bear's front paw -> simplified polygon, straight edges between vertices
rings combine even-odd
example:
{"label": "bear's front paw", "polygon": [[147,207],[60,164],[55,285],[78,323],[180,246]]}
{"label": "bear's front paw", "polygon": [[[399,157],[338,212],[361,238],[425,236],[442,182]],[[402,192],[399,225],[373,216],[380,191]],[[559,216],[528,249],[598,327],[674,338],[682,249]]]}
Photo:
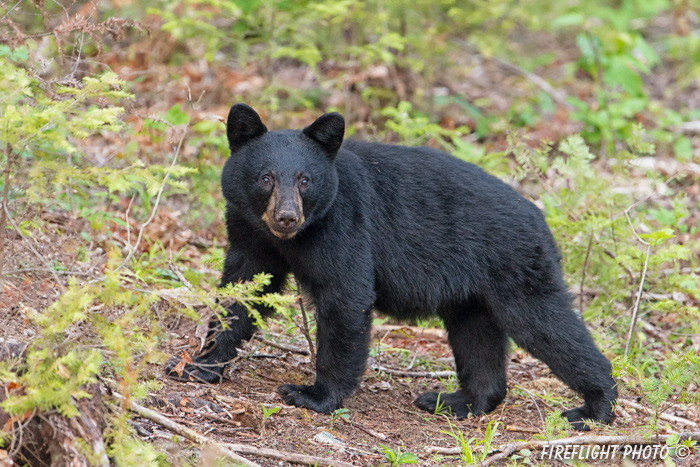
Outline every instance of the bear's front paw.
{"label": "bear's front paw", "polygon": [[414,405],[419,408],[428,412],[439,415],[452,415],[459,419],[466,419],[471,412],[475,415],[481,415],[491,410],[485,404],[475,403],[467,398],[463,392],[459,391],[453,393],[435,392],[429,392],[422,395],[414,401]]}
{"label": "bear's front paw", "polygon": [[170,378],[178,381],[182,381],[186,382],[191,381],[209,383],[220,383],[222,379],[223,369],[223,364],[215,362],[209,362],[205,359],[198,358],[196,357],[192,359],[192,363],[188,363],[182,366],[182,358],[175,357],[169,360],[165,366],[165,375]]}
{"label": "bear's front paw", "polygon": [[578,431],[589,431],[591,427],[583,420],[592,420],[608,424],[611,418],[609,415],[604,419],[596,420],[595,416],[587,411],[584,407],[579,407],[563,412],[562,416],[569,420],[574,429]]}
{"label": "bear's front paw", "polygon": [[278,391],[286,404],[307,408],[320,413],[330,413],[339,408],[341,404],[342,400],[333,396],[327,392],[315,386],[286,384],[279,387]]}

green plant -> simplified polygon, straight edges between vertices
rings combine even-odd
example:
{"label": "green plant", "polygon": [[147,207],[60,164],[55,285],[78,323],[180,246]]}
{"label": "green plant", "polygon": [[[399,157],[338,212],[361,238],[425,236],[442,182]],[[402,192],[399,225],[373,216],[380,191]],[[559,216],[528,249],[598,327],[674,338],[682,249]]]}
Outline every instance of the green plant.
{"label": "green plant", "polygon": [[440,432],[452,436],[457,443],[457,446],[461,449],[460,458],[466,465],[476,465],[485,460],[492,449],[492,443],[501,422],[493,420],[489,422],[485,431],[483,440],[478,440],[474,437],[466,439],[463,432],[455,427],[447,417],[446,418],[451,431],[442,431]]}
{"label": "green plant", "polygon": [[281,407],[277,406],[268,408],[266,408],[264,404],[261,403],[263,418],[261,422],[261,433],[263,433],[264,435],[265,429],[265,423],[269,417],[270,417],[281,410]]}
{"label": "green plant", "polygon": [[333,411],[330,415],[330,429],[333,430],[334,424],[337,420],[342,419],[349,422],[350,416],[350,410],[345,408],[340,408]]}
{"label": "green plant", "polygon": [[435,414],[433,415],[441,415],[445,416],[450,415],[452,414],[451,407],[449,406],[445,407],[445,402],[442,398],[442,393],[438,393],[435,409],[433,413]]}
{"label": "green plant", "polygon": [[266,421],[269,417],[278,412],[282,409],[278,406],[267,408],[266,408],[264,404],[261,404],[263,416],[263,420]]}
{"label": "green plant", "polygon": [[563,417],[561,411],[556,409],[546,414],[545,420],[545,430],[547,439],[555,438],[561,435],[565,436],[571,431],[571,426],[567,419]]}
{"label": "green plant", "polygon": [[387,461],[391,467],[395,467],[406,464],[417,464],[421,461],[416,455],[409,452],[402,452],[401,447],[398,447],[395,449],[385,445],[381,445],[381,452],[383,452]]}

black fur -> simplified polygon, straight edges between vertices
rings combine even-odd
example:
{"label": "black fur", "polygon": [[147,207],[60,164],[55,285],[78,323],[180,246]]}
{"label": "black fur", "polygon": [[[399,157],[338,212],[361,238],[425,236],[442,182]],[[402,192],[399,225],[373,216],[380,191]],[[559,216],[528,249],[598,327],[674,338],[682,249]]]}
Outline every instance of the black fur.
{"label": "black fur", "polygon": [[[587,429],[584,418],[609,423],[617,393],[609,362],[595,346],[583,322],[574,314],[562,275],[557,247],[540,210],[504,183],[475,166],[436,150],[343,140],[343,120],[339,114],[326,114],[305,130],[267,132],[252,108],[238,104],[231,109],[228,131],[232,153],[222,173],[222,187],[227,203],[226,220],[229,244],[221,285],[251,278],[262,270],[275,276],[267,292],[279,291],[290,271],[313,298],[317,311],[317,377],[312,386],[282,385],[279,390],[285,402],[327,414],[340,407],[344,398],[355,392],[366,365],[373,307],[400,320],[437,315],[445,321],[461,387],[457,392],[440,395],[440,403],[458,417],[489,412],[503,400],[506,392],[505,368],[508,337],[548,365],[557,377],[583,396],[586,405],[564,413],[576,429]],[[205,353],[185,368],[183,379],[220,380],[221,365],[235,356],[238,343],[251,337],[254,328],[243,307],[234,304],[229,329],[221,332]],[[272,191],[268,176],[281,193],[302,193],[304,222],[294,236],[283,241],[262,219]],[[431,412],[436,409],[438,393],[427,393],[415,400],[416,406]],[[172,361],[165,369],[170,372],[178,361]],[[305,176],[308,186],[298,185]]]}

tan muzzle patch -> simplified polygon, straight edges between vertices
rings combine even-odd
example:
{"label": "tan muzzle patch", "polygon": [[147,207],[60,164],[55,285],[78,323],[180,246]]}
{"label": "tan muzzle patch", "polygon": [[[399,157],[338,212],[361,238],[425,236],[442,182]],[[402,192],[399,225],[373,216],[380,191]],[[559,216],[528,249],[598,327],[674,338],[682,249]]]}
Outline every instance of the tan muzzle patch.
{"label": "tan muzzle patch", "polygon": [[288,196],[282,196],[282,192],[276,184],[271,193],[266,210],[261,217],[268,227],[273,235],[284,240],[292,238],[299,230],[305,222],[302,199],[298,187],[294,186]]}

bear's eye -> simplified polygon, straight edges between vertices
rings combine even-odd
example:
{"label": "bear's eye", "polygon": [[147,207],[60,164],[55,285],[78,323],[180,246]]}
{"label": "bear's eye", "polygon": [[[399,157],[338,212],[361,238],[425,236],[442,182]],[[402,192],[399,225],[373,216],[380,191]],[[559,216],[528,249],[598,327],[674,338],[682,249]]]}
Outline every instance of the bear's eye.
{"label": "bear's eye", "polygon": [[272,179],[270,175],[264,175],[261,177],[261,181],[264,185],[268,185],[272,183]]}
{"label": "bear's eye", "polygon": [[307,177],[302,177],[300,180],[300,185],[303,187],[307,187],[309,184],[309,178]]}

